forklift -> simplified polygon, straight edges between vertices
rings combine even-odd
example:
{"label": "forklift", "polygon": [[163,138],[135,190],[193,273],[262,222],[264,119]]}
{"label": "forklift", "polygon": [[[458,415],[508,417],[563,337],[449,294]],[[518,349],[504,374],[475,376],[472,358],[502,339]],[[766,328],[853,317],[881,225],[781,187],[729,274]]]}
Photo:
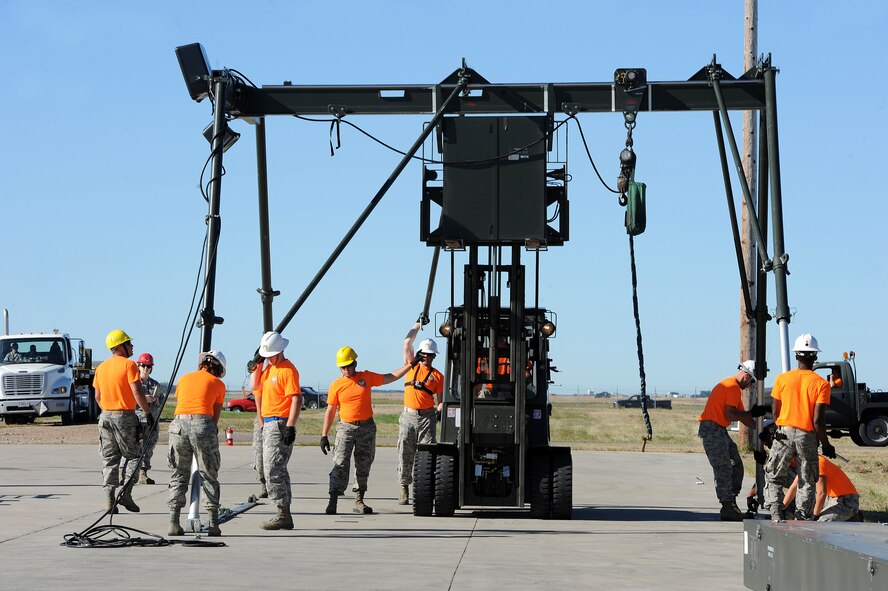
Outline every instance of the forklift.
{"label": "forklift", "polygon": [[[533,518],[571,519],[572,513],[572,464],[570,448],[550,446],[548,384],[555,368],[549,355],[549,341],[556,329],[553,312],[539,307],[539,254],[550,246],[562,245],[568,237],[568,205],[565,182],[566,164],[546,162],[553,120],[545,115],[484,117],[444,117],[437,137],[443,156],[443,183],[436,183],[437,174],[428,170],[424,173],[421,238],[430,246],[469,253],[463,273],[463,304],[453,303],[454,281],[451,277],[451,303],[438,330],[446,340],[445,394],[439,443],[419,445],[414,465],[413,513],[419,516],[453,516],[456,509],[471,507],[529,507]],[[522,250],[536,255],[535,305],[527,307]],[[440,227],[431,231],[432,204],[440,206]],[[557,229],[548,223],[558,220]]]}

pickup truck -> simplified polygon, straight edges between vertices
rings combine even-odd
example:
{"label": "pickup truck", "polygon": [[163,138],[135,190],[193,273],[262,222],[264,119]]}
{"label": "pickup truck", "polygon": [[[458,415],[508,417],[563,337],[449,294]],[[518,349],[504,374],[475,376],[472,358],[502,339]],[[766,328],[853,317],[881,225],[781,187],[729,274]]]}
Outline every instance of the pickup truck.
{"label": "pickup truck", "polygon": [[[614,401],[613,404],[613,408],[641,408],[641,399],[640,395],[633,395],[626,399]],[[648,397],[648,408],[672,409],[672,400],[658,400]]]}
{"label": "pickup truck", "polygon": [[[858,383],[856,377],[856,368],[853,364],[855,356],[853,350],[841,361],[828,361],[815,363],[813,370],[829,381],[831,375],[836,385],[832,385],[830,403],[825,416],[826,427],[830,437],[837,438],[848,436],[859,446],[888,447],[888,392],[870,390],[865,383]],[[764,403],[771,406],[772,400],[768,391]]]}

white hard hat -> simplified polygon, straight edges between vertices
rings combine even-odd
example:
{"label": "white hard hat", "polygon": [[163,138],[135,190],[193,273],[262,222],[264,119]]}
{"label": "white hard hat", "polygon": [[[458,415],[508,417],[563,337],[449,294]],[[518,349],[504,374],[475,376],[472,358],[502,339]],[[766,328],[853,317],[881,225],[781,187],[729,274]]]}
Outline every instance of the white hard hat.
{"label": "white hard hat", "polygon": [[223,352],[216,350],[211,350],[199,354],[198,363],[200,365],[208,358],[212,358],[220,364],[222,368],[222,372],[219,378],[221,378],[225,376],[227,369],[227,362]]}
{"label": "white hard hat", "polygon": [[809,333],[806,333],[799,336],[796,340],[792,349],[793,352],[800,352],[805,353],[820,352],[821,350],[818,346],[817,339]]}
{"label": "white hard hat", "polygon": [[266,358],[271,357],[283,352],[289,343],[289,340],[283,337],[276,331],[265,332],[261,340],[259,350],[259,355]]}
{"label": "white hard hat", "polygon": [[431,339],[424,339],[420,344],[418,352],[428,354],[434,355],[438,355],[438,349],[437,345],[435,341]]}
{"label": "white hard hat", "polygon": [[755,368],[755,360],[747,360],[738,366],[738,370],[744,371],[745,373],[749,375],[753,383],[756,381],[755,374],[754,376]]}

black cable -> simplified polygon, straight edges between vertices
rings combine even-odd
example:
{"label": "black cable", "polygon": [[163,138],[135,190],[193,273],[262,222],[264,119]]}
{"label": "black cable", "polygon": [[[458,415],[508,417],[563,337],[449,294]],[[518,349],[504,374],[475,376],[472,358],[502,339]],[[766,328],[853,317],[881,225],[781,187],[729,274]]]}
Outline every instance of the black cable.
{"label": "black cable", "polygon": [[[478,160],[471,160],[456,162],[448,162],[447,166],[472,165],[482,164],[499,161],[507,158],[539,143],[547,139],[564,124],[568,122],[568,118],[558,123],[552,130],[548,132],[542,137],[524,146],[513,149],[507,153],[486,159]],[[400,150],[386,143],[355,124],[343,118],[323,119],[312,118],[300,115],[293,115],[295,118],[310,122],[325,123],[343,123],[353,128],[373,141],[394,152],[406,157],[406,152]],[[424,163],[435,164],[446,164],[442,161],[433,159],[422,156],[413,155],[411,158]]]}
{"label": "black cable", "polygon": [[575,116],[571,115],[568,119],[573,119],[576,123],[588,158],[598,178],[603,186],[609,191],[613,193],[619,193],[619,191],[611,188],[604,180],[597,168],[586,141],[583,130],[579,120]]}
{"label": "black cable", "polygon": [[642,413],[647,433],[647,435],[644,439],[645,442],[652,439],[652,427],[647,404],[646,383],[646,378],[644,366],[643,346],[637,292],[637,278],[634,248],[634,238],[632,234],[629,234],[630,255],[631,263],[632,289],[633,309],[636,328],[637,352],[639,364],[640,384],[640,394]]}

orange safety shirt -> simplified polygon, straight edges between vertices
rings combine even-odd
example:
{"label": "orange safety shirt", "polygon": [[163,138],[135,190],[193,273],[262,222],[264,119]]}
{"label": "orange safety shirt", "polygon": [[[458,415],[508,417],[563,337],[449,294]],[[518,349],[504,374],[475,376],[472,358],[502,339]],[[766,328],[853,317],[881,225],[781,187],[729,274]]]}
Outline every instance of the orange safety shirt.
{"label": "orange safety shirt", "polygon": [[[405,377],[404,403],[405,407],[418,410],[428,409],[436,405],[436,395],[443,393],[444,377],[436,368],[426,368],[420,363],[414,368],[409,370]],[[416,387],[412,384],[417,383],[423,384],[425,389]]]}
{"label": "orange safety shirt", "polygon": [[176,388],[177,404],[174,415],[187,414],[196,414],[214,416],[214,405],[224,403],[225,393],[225,384],[218,378],[204,370],[199,370],[183,376],[179,381]]}
{"label": "orange safety shirt", "polygon": [[826,478],[826,492],[827,496],[835,498],[846,495],[858,494],[858,492],[848,477],[839,467],[822,456],[818,456],[820,478]]}
{"label": "orange safety shirt", "polygon": [[130,384],[141,381],[137,364],[130,359],[119,356],[113,356],[103,362],[96,368],[93,385],[100,393],[100,405],[102,409],[107,411],[134,410],[138,404],[132,392]]}
{"label": "orange safety shirt", "polygon": [[740,387],[736,379],[732,376],[723,380],[715,386],[712,390],[702,413],[697,421],[702,421],[707,420],[715,422],[724,427],[728,427],[731,422],[726,417],[725,406],[733,406],[739,410],[743,410]]}
{"label": "orange safety shirt", "polygon": [[806,431],[814,431],[813,419],[815,404],[830,405],[830,387],[827,381],[811,370],[801,369],[796,369],[781,374],[776,377],[771,394],[773,398],[781,401],[781,407],[779,417],[775,420],[778,426],[792,427]]}
{"label": "orange safety shirt", "polygon": [[339,406],[339,416],[341,421],[352,423],[372,418],[373,414],[371,400],[371,388],[383,384],[383,374],[366,371],[361,371],[350,377],[343,376],[333,381],[329,387],[327,403],[331,406]]}
{"label": "orange safety shirt", "polygon": [[293,396],[301,394],[299,373],[291,361],[286,359],[274,365],[269,365],[263,369],[259,382],[259,387],[254,391],[256,395],[261,395],[261,406],[260,413],[262,417],[274,417],[289,418]]}
{"label": "orange safety shirt", "polygon": [[[497,360],[497,368],[496,375],[510,375],[510,357],[499,357]],[[487,373],[488,357],[480,357],[477,362],[476,373],[478,374]]]}

